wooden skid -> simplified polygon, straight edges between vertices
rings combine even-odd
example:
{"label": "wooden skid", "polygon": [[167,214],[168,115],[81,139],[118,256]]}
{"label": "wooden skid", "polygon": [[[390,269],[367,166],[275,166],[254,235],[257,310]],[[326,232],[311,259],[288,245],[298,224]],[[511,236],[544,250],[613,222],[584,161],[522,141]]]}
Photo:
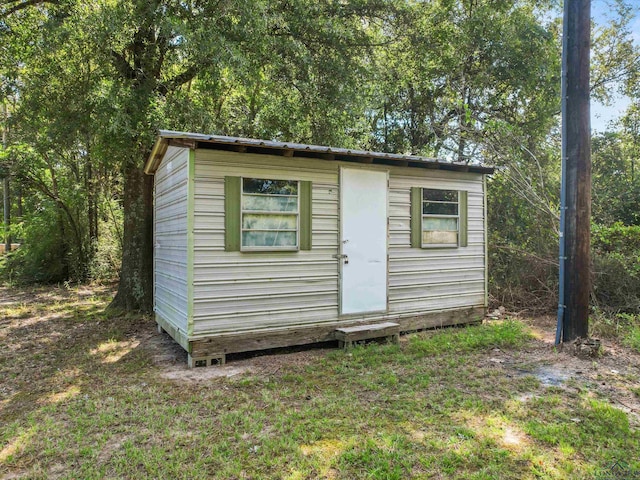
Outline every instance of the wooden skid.
{"label": "wooden skid", "polygon": [[[227,354],[277,348],[338,340],[335,329],[359,326],[370,324],[371,320],[346,320],[342,322],[308,327],[294,327],[276,330],[214,335],[198,339],[192,339],[189,343],[190,356],[194,359],[217,358]],[[404,332],[478,322],[483,319],[485,312],[484,306],[465,309],[436,312],[405,318],[393,318],[393,322],[399,325],[399,332]]]}
{"label": "wooden skid", "polygon": [[400,327],[399,323],[385,322],[385,323],[362,325],[351,327],[346,327],[335,329],[335,338],[339,341],[339,345],[343,348],[351,348],[355,342],[372,339],[377,339],[381,338],[386,339],[387,342],[398,343],[399,339]]}

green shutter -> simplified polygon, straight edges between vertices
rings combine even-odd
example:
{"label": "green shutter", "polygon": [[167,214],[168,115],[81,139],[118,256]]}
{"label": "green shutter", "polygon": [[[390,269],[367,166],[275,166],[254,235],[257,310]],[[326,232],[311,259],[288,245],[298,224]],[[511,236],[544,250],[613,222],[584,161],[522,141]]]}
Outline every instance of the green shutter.
{"label": "green shutter", "polygon": [[459,247],[468,247],[468,191],[460,191],[459,194],[460,221],[459,238]]}
{"label": "green shutter", "polygon": [[225,176],[225,251],[239,251],[241,244],[241,191],[242,187],[241,177],[237,177]]}
{"label": "green shutter", "polygon": [[422,189],[418,187],[411,187],[411,217],[410,221],[411,233],[411,248],[422,248]]}
{"label": "green shutter", "polygon": [[300,250],[312,250],[312,183],[309,181],[301,181],[299,188],[300,212],[300,230],[299,234],[300,244]]}

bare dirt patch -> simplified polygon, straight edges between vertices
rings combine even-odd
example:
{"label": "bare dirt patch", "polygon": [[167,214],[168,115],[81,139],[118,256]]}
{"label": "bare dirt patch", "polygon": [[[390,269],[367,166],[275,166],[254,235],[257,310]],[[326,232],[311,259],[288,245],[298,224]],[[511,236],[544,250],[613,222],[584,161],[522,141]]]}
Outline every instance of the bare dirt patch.
{"label": "bare dirt patch", "polygon": [[187,353],[166,334],[162,334],[149,340],[145,346],[153,352],[154,362],[160,370],[159,375],[163,378],[178,382],[197,384],[209,381],[218,378],[229,378],[244,374],[265,378],[278,373],[283,367],[292,368],[311,364],[332,349],[329,345],[324,348],[309,348],[299,347],[266,352],[251,352],[241,355],[229,356],[227,365],[217,366],[187,368]]}
{"label": "bare dirt patch", "polygon": [[585,385],[593,395],[607,398],[622,410],[630,414],[630,419],[635,419],[636,425],[640,424],[640,399],[634,390],[640,386],[640,354],[629,349],[612,339],[602,339],[602,355],[592,359],[579,358],[572,353],[570,347],[555,347],[555,318],[546,316],[523,320],[530,328],[535,338],[522,349],[507,352],[495,348],[487,358],[488,365],[498,366],[504,370],[505,375],[514,377],[531,376],[537,378],[542,386],[566,389],[579,389],[578,385]]}

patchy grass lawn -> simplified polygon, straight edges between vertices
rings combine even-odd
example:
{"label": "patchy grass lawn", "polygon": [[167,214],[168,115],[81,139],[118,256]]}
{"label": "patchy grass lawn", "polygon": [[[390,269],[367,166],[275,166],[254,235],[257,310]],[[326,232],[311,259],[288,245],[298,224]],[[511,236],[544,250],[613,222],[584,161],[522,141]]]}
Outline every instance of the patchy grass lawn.
{"label": "patchy grass lawn", "polygon": [[102,312],[113,293],[108,288],[51,289],[0,289],[0,478],[219,478],[356,479],[457,478],[461,479],[596,478],[614,462],[639,470],[640,436],[638,429],[640,357],[625,347],[605,341],[605,355],[595,361],[577,359],[552,347],[553,324],[509,321],[409,335],[398,346],[372,345],[347,352],[331,348],[232,360],[228,366],[186,370],[186,356],[165,336],[157,335],[152,318],[137,316],[112,317]]}

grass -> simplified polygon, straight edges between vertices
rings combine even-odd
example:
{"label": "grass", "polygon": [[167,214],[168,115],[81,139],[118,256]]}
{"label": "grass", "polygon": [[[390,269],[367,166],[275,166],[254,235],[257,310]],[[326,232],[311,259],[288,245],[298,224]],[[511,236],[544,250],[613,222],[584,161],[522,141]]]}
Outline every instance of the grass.
{"label": "grass", "polygon": [[623,343],[636,351],[640,352],[640,325],[636,324],[629,328],[624,337]]}
{"label": "grass", "polygon": [[590,333],[592,336],[614,338],[620,339],[624,345],[640,353],[640,316],[632,314],[620,313],[613,315],[606,315],[601,312],[599,312],[590,318]]}
{"label": "grass", "polygon": [[153,364],[144,340],[153,336],[153,320],[134,316],[111,317],[103,312],[109,292],[81,297],[77,292],[41,291],[21,302],[0,306],[0,375],[3,379],[0,402],[0,475],[19,475],[29,478],[201,478],[374,479],[449,478],[453,479],[592,478],[613,461],[622,459],[637,469],[640,437],[628,414],[612,406],[606,399],[575,380],[572,388],[545,388],[535,377],[511,375],[488,359],[497,347],[516,359],[533,341],[525,325],[515,321],[413,334],[399,346],[374,344],[349,351],[328,350],[289,364],[286,355],[271,373],[250,372],[232,377],[180,383],[161,378],[162,367]]}
{"label": "grass", "polygon": [[441,355],[446,353],[457,352],[465,353],[490,348],[512,348],[521,346],[532,337],[527,333],[523,324],[516,321],[505,321],[507,322],[485,325],[480,328],[469,328],[455,329],[440,334],[427,336],[414,336],[410,338],[410,350],[416,354],[431,355]]}

